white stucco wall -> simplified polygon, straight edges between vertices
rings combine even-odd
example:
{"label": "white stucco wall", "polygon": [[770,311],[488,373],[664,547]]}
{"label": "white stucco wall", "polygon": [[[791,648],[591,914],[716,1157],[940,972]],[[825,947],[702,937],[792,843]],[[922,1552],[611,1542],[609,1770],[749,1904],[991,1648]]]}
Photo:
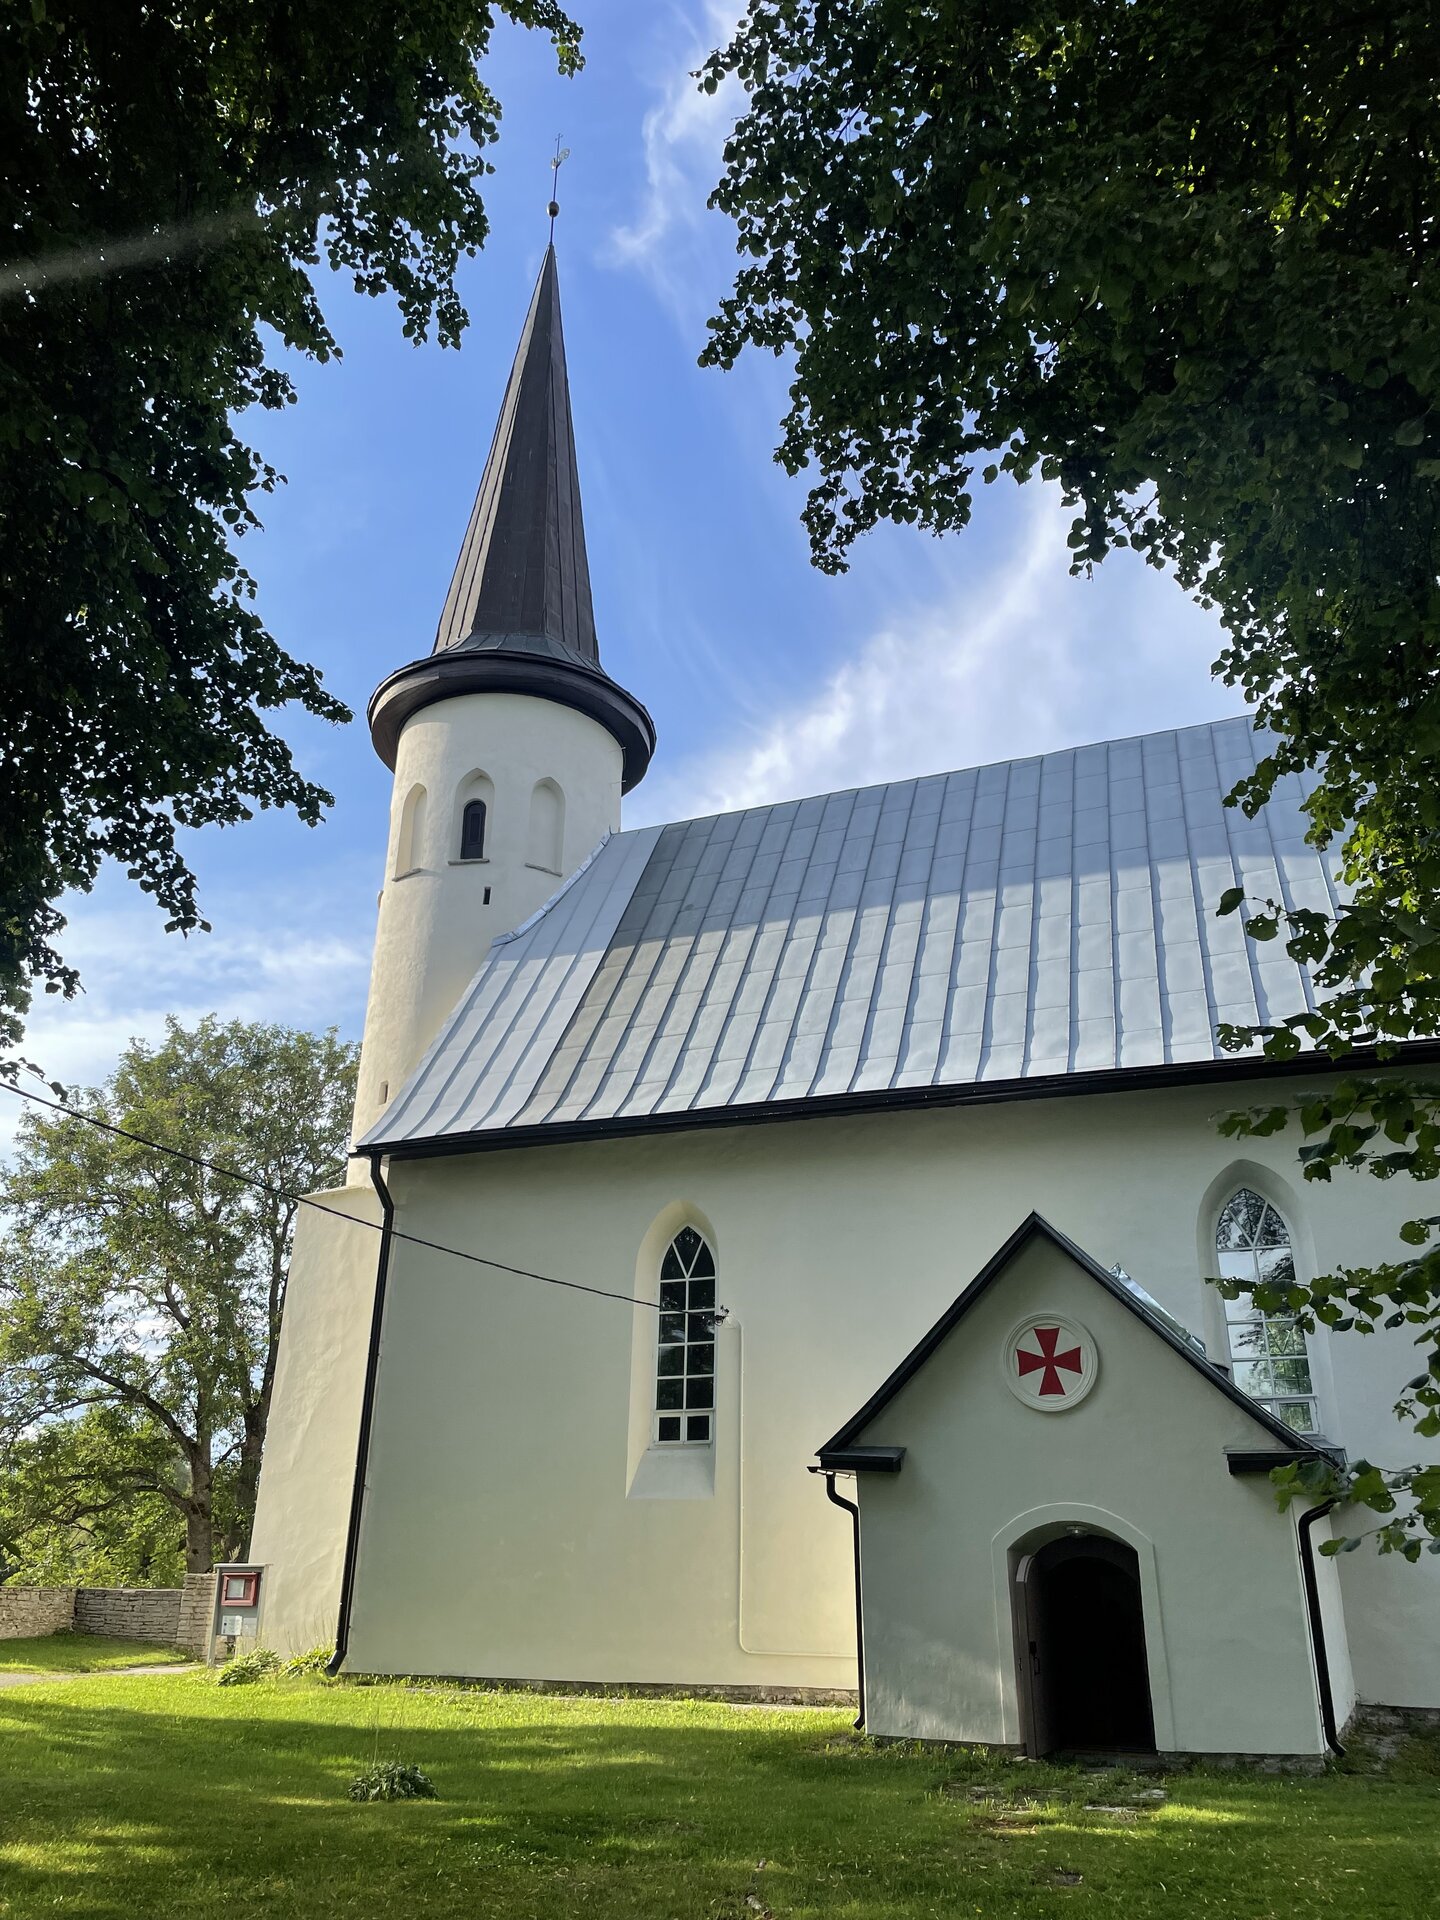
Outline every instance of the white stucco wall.
{"label": "white stucco wall", "polygon": [[[569,708],[522,694],[466,694],[425,707],[406,722],[400,735],[355,1112],[355,1135],[369,1127],[412,1070],[471,979],[494,936],[512,930],[539,908],[619,822],[622,769],[621,747],[601,724]],[[479,792],[488,807],[485,859],[460,862],[460,815],[465,797]],[[422,829],[414,835],[404,833],[407,800],[419,788],[426,796]],[[532,832],[535,788],[544,783],[547,797],[542,848]],[[558,822],[562,859],[555,865],[539,864]]]}
{"label": "white stucco wall", "polygon": [[[1228,1473],[1225,1446],[1273,1446],[1271,1437],[1052,1244],[1031,1242],[996,1280],[921,1370],[864,1432],[863,1442],[907,1447],[899,1475],[860,1475],[867,1726],[876,1735],[1019,1745],[1022,1737],[1011,1612],[1011,1573],[1015,1554],[1068,1526],[1110,1535],[1132,1545],[1139,1558],[1156,1743],[1161,1751],[1319,1754],[1323,1744],[1294,1515],[1279,1515],[1267,1481]],[[1088,1331],[1099,1353],[1095,1386],[1076,1404],[1057,1413],[1023,1405],[1006,1386],[1001,1369],[1016,1319],[1031,1313],[1065,1315]]]}
{"label": "white stucco wall", "polygon": [[[719,1334],[716,1451],[684,1463],[647,1449],[653,1319],[647,1310],[549,1288],[400,1243],[393,1263],[351,1645],[352,1667],[554,1679],[830,1686],[854,1684],[849,1526],[806,1470],[817,1445],[854,1412],[1032,1207],[1107,1265],[1117,1260],[1187,1324],[1202,1326],[1210,1310],[1200,1246],[1237,1164],[1213,1117],[1261,1090],[1192,1088],[715,1130],[392,1165],[402,1228],[559,1277],[653,1298],[659,1249],[687,1217],[713,1235],[728,1321]],[[1356,1684],[1364,1698],[1440,1705],[1436,1566],[1372,1560],[1366,1548],[1339,1568],[1364,1599],[1351,1613]],[[1243,1178],[1284,1199],[1304,1266],[1311,1245],[1329,1262],[1385,1258],[1414,1196],[1357,1176],[1295,1190],[1293,1140],[1249,1144]],[[255,1552],[277,1560],[303,1541],[317,1473],[286,1427],[298,1383],[277,1400]],[[1346,1421],[1386,1422],[1349,1382],[1354,1348],[1369,1368],[1407,1365],[1409,1345],[1401,1335],[1331,1341],[1339,1391],[1323,1412],[1334,1438],[1353,1446]],[[331,1302],[355,1321],[343,1336],[357,1399],[374,1250],[336,1244]],[[338,1368],[334,1325],[296,1314],[286,1327],[285,1364],[297,1374]],[[1225,1496],[1269,1515],[1270,1489],[1226,1484]],[[353,1429],[332,1450],[347,1500]],[[305,1474],[293,1520],[279,1521],[293,1473]],[[275,1588],[299,1593],[305,1581],[287,1572]]]}
{"label": "white stucco wall", "polygon": [[373,1190],[348,1187],[314,1196],[335,1213],[300,1209],[249,1558],[263,1566],[259,1642],[288,1653],[333,1644],[355,1460],[362,1388],[379,1242],[380,1207]]}

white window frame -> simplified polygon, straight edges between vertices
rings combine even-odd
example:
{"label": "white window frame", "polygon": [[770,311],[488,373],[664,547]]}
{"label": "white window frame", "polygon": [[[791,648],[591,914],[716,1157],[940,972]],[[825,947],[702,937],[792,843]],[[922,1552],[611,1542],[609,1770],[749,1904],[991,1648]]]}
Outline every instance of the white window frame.
{"label": "white window frame", "polygon": [[1246,1290],[1235,1298],[1223,1297],[1226,1351],[1234,1383],[1299,1434],[1317,1434],[1321,1429],[1314,1363],[1304,1331],[1294,1314],[1263,1313],[1251,1303],[1250,1288],[1294,1273],[1294,1238],[1281,1210],[1262,1193],[1242,1182],[1228,1196],[1216,1216],[1215,1246],[1220,1278],[1239,1282]]}
{"label": "white window frame", "polygon": [[656,1348],[652,1443],[667,1450],[708,1448],[715,1443],[715,1321],[717,1274],[713,1250],[699,1229],[688,1225],[680,1228],[668,1245],[661,1263],[659,1324]]}

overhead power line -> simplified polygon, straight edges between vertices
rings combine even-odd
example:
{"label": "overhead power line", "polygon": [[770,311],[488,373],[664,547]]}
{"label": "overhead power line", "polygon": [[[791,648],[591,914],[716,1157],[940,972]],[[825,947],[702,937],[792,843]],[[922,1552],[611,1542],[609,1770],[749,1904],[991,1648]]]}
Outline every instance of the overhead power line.
{"label": "overhead power line", "polygon": [[[148,1138],[119,1125],[55,1099],[49,1098],[0,1078],[0,1089],[170,1158],[238,1182],[271,1197],[327,1215],[379,1234],[386,1232],[383,1224],[365,1219],[305,1195],[296,1194],[270,1182],[202,1156]],[[573,1291],[657,1310],[659,1303],[615,1291],[526,1269],[391,1227],[391,1238],[514,1276]]]}

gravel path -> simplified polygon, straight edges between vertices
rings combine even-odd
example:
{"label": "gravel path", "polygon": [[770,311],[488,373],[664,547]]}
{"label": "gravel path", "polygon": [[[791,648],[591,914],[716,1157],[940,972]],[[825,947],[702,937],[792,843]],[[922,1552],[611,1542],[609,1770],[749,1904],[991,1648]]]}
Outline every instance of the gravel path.
{"label": "gravel path", "polygon": [[141,1675],[155,1676],[180,1674],[193,1670],[193,1662],[171,1665],[149,1665],[104,1669],[93,1672],[74,1670],[0,1673],[0,1689],[62,1680]]}

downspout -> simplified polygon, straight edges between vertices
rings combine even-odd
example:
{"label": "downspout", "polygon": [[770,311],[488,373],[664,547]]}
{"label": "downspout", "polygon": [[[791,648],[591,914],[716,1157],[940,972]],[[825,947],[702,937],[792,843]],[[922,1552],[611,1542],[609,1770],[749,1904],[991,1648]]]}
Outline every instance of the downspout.
{"label": "downspout", "polygon": [[357,1451],[346,1538],[334,1651],[326,1667],[327,1675],[337,1676],[347,1656],[371,1433],[385,1299],[393,1238],[395,1202],[381,1171],[381,1154],[373,1152],[369,1157],[370,1179],[382,1207],[381,1232],[357,1442]]}
{"label": "downspout", "polygon": [[828,1500],[849,1513],[852,1519],[857,1669],[857,1693],[859,1710],[853,1726],[858,1730],[865,1727],[865,1688],[863,1612],[860,1553],[860,1515],[858,1505],[846,1499],[837,1492],[834,1471],[824,1474]]}
{"label": "downspout", "polygon": [[1325,1638],[1311,1530],[1315,1523],[1330,1513],[1338,1502],[1332,1498],[1308,1510],[1301,1517],[1298,1528],[1302,1575],[1312,1640],[1322,1728],[1327,1744],[1337,1757],[1343,1757],[1345,1750],[1339,1739],[1335,1721],[1333,1694]]}

